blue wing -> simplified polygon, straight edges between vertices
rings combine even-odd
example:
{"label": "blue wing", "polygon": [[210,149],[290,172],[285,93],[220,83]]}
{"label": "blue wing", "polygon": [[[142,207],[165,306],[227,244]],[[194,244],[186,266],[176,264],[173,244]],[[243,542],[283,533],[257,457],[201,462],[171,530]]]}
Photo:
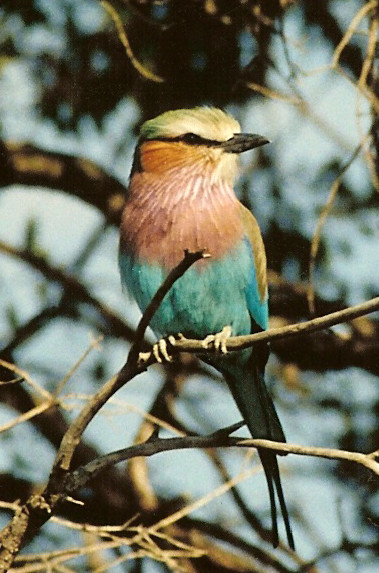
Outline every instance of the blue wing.
{"label": "blue wing", "polygon": [[267,283],[266,256],[263,242],[259,227],[257,222],[253,215],[241,203],[241,216],[245,230],[245,239],[249,246],[249,250],[251,254],[251,271],[246,292],[246,298],[249,312],[253,320],[264,330],[268,328],[268,306]]}

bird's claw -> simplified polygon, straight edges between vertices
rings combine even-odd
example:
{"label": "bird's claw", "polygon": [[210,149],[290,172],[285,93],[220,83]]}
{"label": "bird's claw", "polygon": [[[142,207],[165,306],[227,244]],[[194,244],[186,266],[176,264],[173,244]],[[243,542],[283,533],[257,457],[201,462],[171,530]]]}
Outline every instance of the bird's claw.
{"label": "bird's claw", "polygon": [[155,358],[158,363],[171,362],[172,362],[172,357],[168,352],[167,347],[167,343],[166,339],[160,339],[158,342],[153,345],[152,351]]}
{"label": "bird's claw", "polygon": [[223,354],[227,354],[227,350],[226,345],[227,339],[231,336],[232,332],[231,326],[228,325],[223,328],[221,332],[207,336],[202,342],[203,347],[207,349],[212,344],[216,350],[221,352]]}
{"label": "bird's claw", "polygon": [[177,341],[185,340],[185,336],[180,332],[174,335],[169,335],[168,337],[168,341],[170,344],[170,345],[174,347],[175,346]]}
{"label": "bird's claw", "polygon": [[151,351],[147,352],[139,352],[139,363],[141,364],[146,362],[150,359],[152,354],[157,362],[161,364],[167,362],[173,362],[173,356],[169,354],[168,345],[174,347],[177,340],[185,339],[184,335],[181,333],[173,335],[169,335],[166,339],[163,338],[153,345]]}
{"label": "bird's claw", "polygon": [[165,362],[172,362],[172,358],[169,354],[167,350],[167,342],[165,339],[161,339],[156,343],[154,344],[151,351],[147,352],[140,352],[138,362],[141,364],[146,363],[150,359],[152,354],[157,362],[161,364]]}

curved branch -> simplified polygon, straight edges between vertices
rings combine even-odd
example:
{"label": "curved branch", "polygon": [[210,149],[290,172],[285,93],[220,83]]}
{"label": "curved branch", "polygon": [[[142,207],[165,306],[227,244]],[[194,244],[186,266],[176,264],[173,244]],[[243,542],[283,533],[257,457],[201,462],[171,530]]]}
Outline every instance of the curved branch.
{"label": "curved branch", "polygon": [[[0,537],[1,548],[0,553],[0,570],[3,565],[10,566],[21,547],[27,535],[38,530],[52,515],[60,504],[66,499],[68,491],[65,485],[70,476],[69,470],[75,452],[80,443],[82,434],[92,419],[110,397],[121,387],[145,369],[145,364],[139,364],[137,360],[128,359],[118,375],[109,380],[92,398],[85,406],[65,434],[55,459],[48,483],[41,495],[32,495],[10,522],[2,531]],[[141,321],[140,334],[143,335],[150,319],[174,282],[182,276],[194,262],[204,256],[202,252],[190,254],[186,252],[183,260],[172,271],[157,292]],[[134,354],[138,359],[138,353]]]}
{"label": "curved branch", "polygon": [[119,39],[125,49],[126,54],[136,71],[143,77],[149,80],[159,83],[163,82],[164,80],[160,75],[155,74],[149,70],[138,61],[133,52],[130,43],[120,16],[111,4],[111,3],[106,0],[100,0],[100,3],[107,12],[114,22]]}
{"label": "curved branch", "polygon": [[337,449],[307,446],[272,441],[264,439],[250,439],[232,438],[228,434],[235,429],[232,427],[206,436],[192,436],[168,438],[157,438],[149,439],[143,443],[128,447],[99,457],[71,473],[65,482],[65,489],[67,493],[73,493],[84,486],[99,473],[110,466],[126,461],[132,458],[141,456],[148,457],[158,453],[184,449],[198,449],[222,447],[249,447],[270,449],[285,454],[291,453],[298,455],[349,461],[363,465],[379,476],[379,462],[374,458],[379,457],[377,452],[366,454]]}
{"label": "curved branch", "polygon": [[95,415],[112,395],[126,383],[146,369],[145,363],[137,362],[139,349],[146,329],[152,317],[175,281],[179,279],[195,262],[206,255],[202,252],[193,253],[185,252],[183,260],[172,270],[158,290],[144,314],[137,329],[136,341],[130,351],[127,361],[117,375],[107,382],[92,398],[85,406],[64,436],[55,460],[49,482],[48,489],[54,492],[61,489],[62,474],[68,471],[76,448],[85,429]]}
{"label": "curved branch", "polygon": [[88,159],[45,150],[32,145],[0,141],[0,187],[5,187],[17,184],[58,190],[79,198],[101,211],[110,223],[119,224],[125,197],[125,187],[121,182]]}

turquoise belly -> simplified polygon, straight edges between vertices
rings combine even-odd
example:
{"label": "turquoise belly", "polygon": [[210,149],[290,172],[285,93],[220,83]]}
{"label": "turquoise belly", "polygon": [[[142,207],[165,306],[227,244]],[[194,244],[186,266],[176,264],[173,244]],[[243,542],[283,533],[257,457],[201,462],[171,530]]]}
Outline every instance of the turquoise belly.
{"label": "turquoise belly", "polygon": [[[159,337],[182,332],[186,337],[203,338],[209,334],[221,331],[224,326],[230,325],[234,335],[251,333],[251,314],[262,329],[267,327],[267,302],[260,303],[255,280],[254,264],[248,243],[243,242],[221,260],[207,260],[199,267],[196,262],[173,286],[166,296],[151,323],[152,328]],[[120,254],[119,262],[122,280],[127,289],[136,300],[143,313],[167,274],[160,266],[136,262],[130,255]],[[248,308],[248,304],[256,308]]]}

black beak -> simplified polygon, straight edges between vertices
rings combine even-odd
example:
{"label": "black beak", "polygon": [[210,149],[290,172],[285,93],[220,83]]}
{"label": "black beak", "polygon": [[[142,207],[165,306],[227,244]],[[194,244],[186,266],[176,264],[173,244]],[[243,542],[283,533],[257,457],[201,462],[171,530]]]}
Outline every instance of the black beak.
{"label": "black beak", "polygon": [[239,153],[268,144],[271,141],[262,136],[255,134],[238,133],[233,135],[233,137],[226,141],[221,143],[220,147],[224,149],[225,152],[232,153]]}

